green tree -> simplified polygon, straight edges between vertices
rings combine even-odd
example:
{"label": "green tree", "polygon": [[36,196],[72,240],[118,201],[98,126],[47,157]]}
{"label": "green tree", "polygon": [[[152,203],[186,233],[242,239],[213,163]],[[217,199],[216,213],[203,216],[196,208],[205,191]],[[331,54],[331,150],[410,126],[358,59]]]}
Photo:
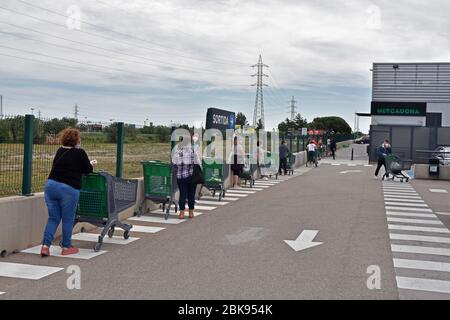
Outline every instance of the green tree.
{"label": "green tree", "polygon": [[308,127],[309,129],[318,130],[323,130],[328,131],[333,130],[335,133],[340,134],[351,134],[352,130],[348,123],[342,118],[340,117],[334,116],[330,116],[332,117],[324,117],[316,118],[310,123]]}
{"label": "green tree", "polygon": [[242,127],[248,125],[248,122],[246,116],[241,112],[239,112],[236,116],[235,124]]}

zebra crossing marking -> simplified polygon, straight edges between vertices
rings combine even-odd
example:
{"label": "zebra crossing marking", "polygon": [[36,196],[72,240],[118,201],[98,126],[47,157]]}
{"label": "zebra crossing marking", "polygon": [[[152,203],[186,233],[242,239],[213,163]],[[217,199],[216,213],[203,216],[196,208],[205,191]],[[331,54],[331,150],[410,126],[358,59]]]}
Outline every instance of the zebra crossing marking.
{"label": "zebra crossing marking", "polygon": [[417,207],[428,208],[428,205],[424,203],[413,203],[395,202],[385,202],[385,205],[399,206],[410,207]]}
{"label": "zebra crossing marking", "polygon": [[416,219],[398,218],[392,217],[388,217],[387,220],[389,222],[406,223],[417,224],[436,225],[443,225],[443,223],[439,220],[430,220]]}
{"label": "zebra crossing marking", "polygon": [[430,247],[422,246],[402,245],[398,245],[392,244],[391,247],[392,252],[405,253],[425,254],[426,255],[446,256],[450,256],[450,249],[444,248]]}
{"label": "zebra crossing marking", "polygon": [[394,259],[394,267],[396,268],[411,269],[422,270],[435,271],[446,272],[450,272],[450,263],[439,262],[431,261],[420,260],[398,259]]}
{"label": "zebra crossing marking", "polygon": [[[122,238],[124,237],[114,236],[112,238],[106,237],[103,238],[103,243],[111,244],[126,245],[135,241],[139,240],[139,238],[135,237],[130,237],[127,239]],[[80,233],[72,235],[72,240],[84,241],[91,242],[97,242],[98,240],[99,234],[87,233]]]}
{"label": "zebra crossing marking", "polygon": [[[79,249],[79,253],[71,255],[63,256],[61,253],[61,248],[57,246],[51,246],[50,249],[50,254],[52,257],[65,258],[74,259],[89,260],[96,257],[101,255],[107,252],[108,251],[103,250],[96,252],[94,250],[90,249]],[[31,254],[40,255],[41,247],[41,245],[39,245],[34,247],[20,251],[23,253]]]}
{"label": "zebra crossing marking", "polygon": [[393,206],[386,206],[386,210],[389,211],[406,211],[423,212],[432,212],[432,210],[431,209],[419,208],[409,208]]}
{"label": "zebra crossing marking", "polygon": [[63,270],[63,268],[44,266],[33,265],[27,264],[11,263],[7,262],[0,262],[0,277],[16,278],[21,279],[35,280],[39,280],[46,277]]}
{"label": "zebra crossing marking", "polygon": [[426,242],[437,243],[449,243],[450,245],[450,238],[443,237],[429,236],[425,236],[405,234],[394,234],[392,233],[389,235],[391,240],[395,240],[414,241]]}
{"label": "zebra crossing marking", "polygon": [[437,218],[435,215],[428,213],[418,213],[402,212],[388,211],[385,213],[389,216],[411,217],[427,218],[431,218],[437,220]]}
{"label": "zebra crossing marking", "polygon": [[[185,222],[185,220],[173,219],[167,219],[167,220],[163,217],[142,216],[138,217],[132,217],[127,220],[134,221],[147,222],[151,223],[170,224],[175,224],[173,225],[179,224]],[[134,225],[132,230],[132,231],[136,231],[134,230]]]}
{"label": "zebra crossing marking", "polygon": [[448,191],[444,189],[429,189],[430,192],[433,193],[448,194]]}
{"label": "zebra crossing marking", "polygon": [[216,201],[200,200],[196,200],[196,205],[197,203],[199,204],[212,205],[216,205],[223,206],[229,204],[229,202],[223,201]]}
{"label": "zebra crossing marking", "polygon": [[[215,201],[214,203],[219,202],[217,197],[207,196],[202,196],[201,199],[204,200],[202,199],[206,200]],[[226,197],[223,198],[224,200],[229,201],[236,201],[240,199],[238,198],[234,198],[226,196]]]}
{"label": "zebra crossing marking", "polygon": [[450,281],[437,280],[431,279],[414,278],[406,277],[396,277],[397,285],[398,289],[404,289],[420,291],[434,292],[443,293],[450,293]]}
{"label": "zebra crossing marking", "polygon": [[[152,234],[157,233],[161,231],[166,229],[167,228],[157,227],[147,226],[135,225],[134,223],[133,227],[130,232],[133,233],[147,233]],[[124,232],[122,231],[124,230],[119,229],[115,232],[120,231]]]}
{"label": "zebra crossing marking", "polygon": [[397,225],[389,224],[388,227],[389,230],[409,231],[429,232],[432,233],[439,233],[450,234],[450,231],[446,228],[426,227],[413,226],[401,225]]}
{"label": "zebra crossing marking", "polygon": [[412,199],[392,198],[386,198],[383,200],[388,201],[400,202],[415,203],[425,203],[425,201],[423,200],[416,199]]}
{"label": "zebra crossing marking", "polygon": [[223,199],[227,200],[227,197],[230,196],[235,197],[244,198],[249,196],[249,194],[245,194],[235,193],[228,191],[227,190],[225,198]]}
{"label": "zebra crossing marking", "polygon": [[[165,213],[161,211],[157,210],[153,211],[151,211],[152,214],[163,215],[165,215]],[[194,210],[194,217],[199,216],[205,214],[202,212],[200,212],[196,210]],[[174,212],[172,211],[168,214],[171,216],[178,216],[179,214],[179,212]]]}

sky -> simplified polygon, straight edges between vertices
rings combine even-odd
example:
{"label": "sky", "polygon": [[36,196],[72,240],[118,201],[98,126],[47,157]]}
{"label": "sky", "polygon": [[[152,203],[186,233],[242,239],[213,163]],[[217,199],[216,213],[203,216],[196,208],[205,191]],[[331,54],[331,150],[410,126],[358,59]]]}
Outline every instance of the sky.
{"label": "sky", "polygon": [[[450,2],[443,0],[420,1],[416,0],[332,0],[259,0],[255,1],[233,0],[42,0],[1,0],[0,5],[0,93],[3,97],[4,114],[40,113],[43,118],[73,116],[75,103],[79,106],[79,119],[85,121],[121,121],[140,125],[151,122],[155,124],[185,123],[197,126],[205,122],[207,108],[214,107],[244,113],[252,123],[256,91],[253,65],[257,63],[260,54],[267,65],[264,92],[266,128],[270,130],[290,115],[290,99],[295,96],[298,112],[310,121],[319,116],[341,116],[354,128],[354,112],[369,112],[371,97],[371,68],[373,62],[450,62],[450,18]],[[370,119],[361,119],[360,130],[368,131]]]}

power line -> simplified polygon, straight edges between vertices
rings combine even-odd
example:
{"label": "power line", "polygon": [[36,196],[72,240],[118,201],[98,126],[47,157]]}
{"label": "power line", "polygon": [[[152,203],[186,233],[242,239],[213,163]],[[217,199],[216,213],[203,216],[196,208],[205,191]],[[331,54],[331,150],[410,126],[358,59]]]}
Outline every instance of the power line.
{"label": "power line", "polygon": [[[83,52],[94,55],[98,56],[102,56],[111,59],[132,63],[151,66],[154,67],[159,65],[125,59],[106,55],[96,52],[68,46],[61,45],[46,41],[32,38],[21,35],[13,34],[6,32],[0,31],[0,33],[28,40],[47,44],[53,46],[69,50],[76,52]],[[148,59],[144,57],[135,56],[118,52],[118,51],[106,49],[97,46],[91,45],[76,41],[60,37],[54,36],[54,37],[58,38],[62,38],[64,40],[73,42],[103,50],[121,54],[121,55],[135,57],[141,59],[149,60],[154,61],[153,59]],[[215,74],[218,72],[214,71],[205,69],[202,69],[206,71],[199,71],[194,69],[186,68],[172,67],[175,69],[197,73],[210,73]],[[52,37],[52,35],[34,30],[29,30],[34,32],[44,34]],[[0,22],[5,24],[10,25],[21,28],[20,26],[16,26],[12,24],[6,23],[0,21]],[[28,29],[27,27],[22,29]],[[232,75],[237,75],[236,73]]]}
{"label": "power line", "polygon": [[[137,37],[131,34],[124,33],[113,30],[106,27],[91,23],[86,21],[80,20],[82,23],[117,34],[123,37],[136,39],[142,42],[146,43],[165,49],[177,51],[184,53],[186,52],[180,49],[174,48],[169,47]],[[209,58],[202,59],[198,59],[184,55],[177,54],[179,56],[188,59],[195,60],[210,61],[214,63],[228,64],[232,65],[241,66],[246,66],[249,64],[242,63],[238,63],[234,61],[231,61],[219,59],[207,59]],[[15,0],[29,6],[63,17],[67,19],[67,15],[61,13],[53,10],[32,4],[22,0]],[[125,43],[127,42],[120,41],[113,38],[97,35],[87,31],[77,30],[77,31],[91,35],[104,38],[112,41]],[[167,55],[167,51],[154,49],[155,48],[141,47],[141,48],[154,51],[158,51]],[[47,20],[48,23],[58,24]]]}
{"label": "power line", "polygon": [[[137,16],[142,17],[148,20],[148,16],[143,14],[142,12],[137,12],[131,11],[122,7],[103,1],[99,0],[94,0],[97,2],[104,5],[105,6],[119,10],[127,13],[133,15]],[[172,27],[172,31],[180,34],[188,36],[193,38],[197,38],[197,36],[178,29],[173,29]],[[228,44],[232,44],[236,47],[238,47],[242,45],[243,44],[232,41],[227,41]],[[245,51],[239,51],[234,48],[231,51],[238,53],[238,51],[241,55]],[[242,66],[249,66],[245,63],[241,63]],[[248,52],[245,52],[245,54],[248,54]],[[227,51],[230,51],[228,48]]]}

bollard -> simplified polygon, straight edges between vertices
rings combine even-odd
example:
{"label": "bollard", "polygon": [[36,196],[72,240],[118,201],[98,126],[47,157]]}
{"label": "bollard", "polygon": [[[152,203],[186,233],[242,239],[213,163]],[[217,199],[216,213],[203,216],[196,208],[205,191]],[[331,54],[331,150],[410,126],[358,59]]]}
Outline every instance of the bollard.
{"label": "bollard", "polygon": [[123,161],[124,141],[124,123],[120,122],[121,123],[117,123],[117,142],[116,163],[116,177],[121,178],[122,178],[123,170]]}
{"label": "bollard", "polygon": [[352,148],[351,155],[351,159],[353,162],[354,158],[354,148]]}
{"label": "bollard", "polygon": [[23,168],[22,185],[22,196],[32,196],[32,174],[33,148],[34,126],[34,115],[25,115],[24,142]]}

